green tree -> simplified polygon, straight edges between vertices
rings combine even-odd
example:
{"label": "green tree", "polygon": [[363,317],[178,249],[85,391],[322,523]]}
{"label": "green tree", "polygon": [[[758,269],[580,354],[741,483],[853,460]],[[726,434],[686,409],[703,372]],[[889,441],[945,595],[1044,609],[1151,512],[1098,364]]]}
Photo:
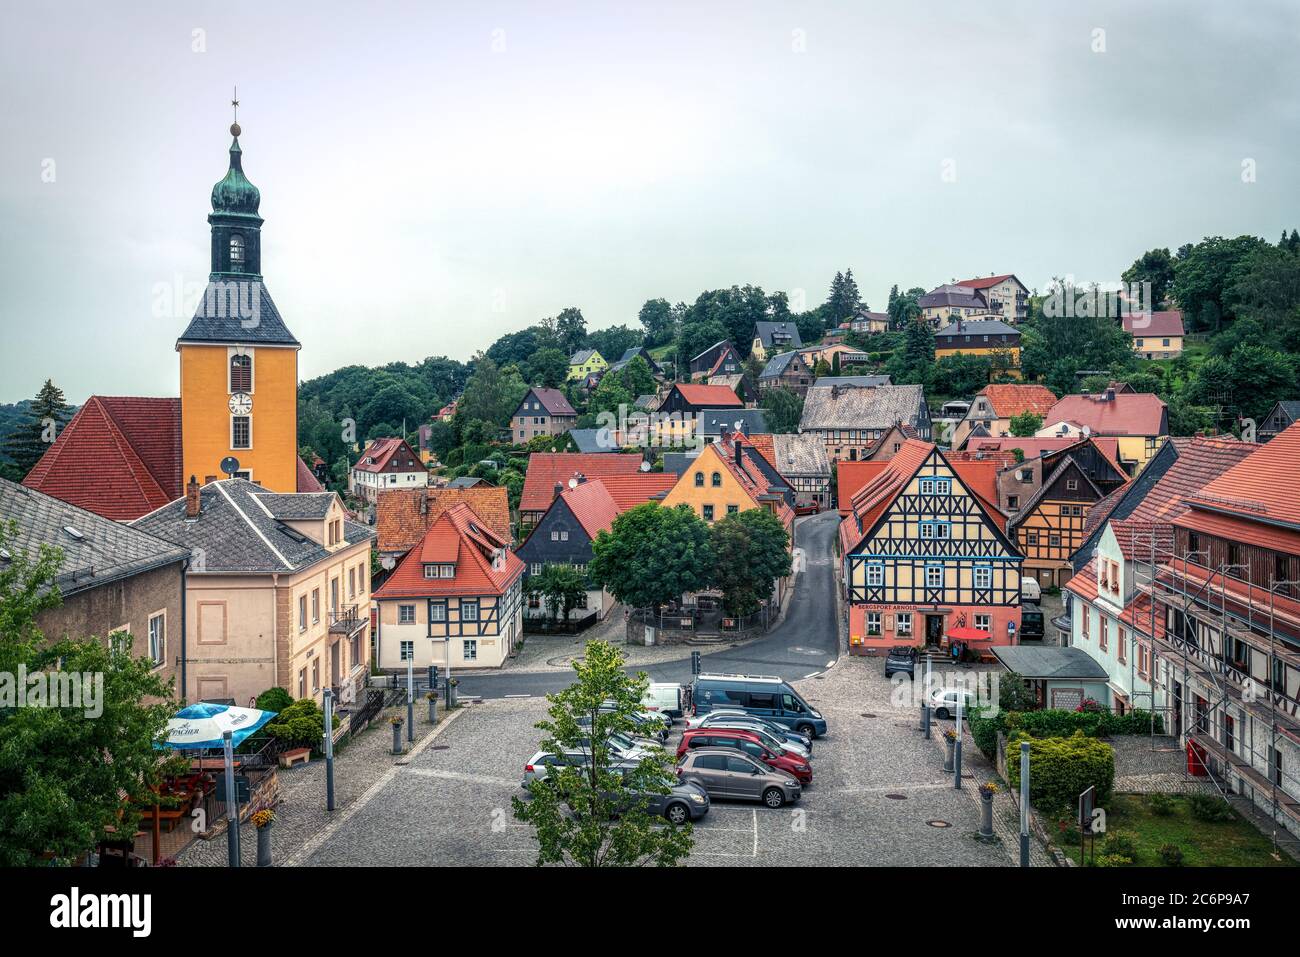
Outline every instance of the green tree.
{"label": "green tree", "polygon": [[529,594],[539,596],[545,605],[552,620],[567,620],[571,610],[577,607],[588,589],[584,575],[571,565],[547,563],[538,574],[530,575],[525,583]]}
{"label": "green tree", "polygon": [[934,331],[924,319],[910,320],[904,332],[903,348],[894,352],[886,365],[894,383],[929,385],[933,374],[935,343]]}
{"label": "green tree", "polygon": [[784,387],[778,387],[763,391],[760,400],[760,407],[764,410],[768,428],[775,434],[789,434],[797,432],[803,409],[804,401],[798,394]]}
{"label": "green tree", "polygon": [[645,330],[648,345],[661,345],[672,340],[676,333],[678,315],[666,299],[659,298],[646,301],[639,311],[638,318]]}
{"label": "green tree", "polygon": [[629,349],[643,345],[645,337],[642,331],[620,324],[589,332],[585,340],[584,347],[596,349],[610,364],[616,361]]}
{"label": "green tree", "polygon": [[552,320],[548,320],[543,324],[549,327],[553,326],[555,334],[558,338],[562,349],[571,355],[575,351],[581,347],[587,336],[586,322],[580,309],[572,306],[564,309]]}
{"label": "green tree", "polygon": [[490,357],[482,355],[476,358],[474,371],[467,383],[456,412],[456,419],[462,423],[485,422],[497,428],[507,425],[510,417],[527,392],[528,387],[515,367],[500,368]]}
{"label": "green tree", "polygon": [[164,775],[177,772],[179,762],[154,748],[176,708],[171,685],[154,672],[152,660],[131,655],[132,635],[119,631],[111,641],[96,637],[47,641],[36,622],[37,615],[62,603],[56,580],[63,558],[61,551],[42,546],[34,557],[15,544],[16,524],[0,524],[0,546],[11,554],[0,566],[0,672],[13,677],[22,667],[31,676],[55,673],[102,676],[102,692],[91,694],[91,707],[0,707],[0,867],[28,867],[46,865],[45,853],[66,864],[107,837],[109,826],[129,835],[139,826],[141,812]]}
{"label": "green tree", "polygon": [[1011,435],[1015,437],[1033,437],[1043,425],[1043,416],[1028,410],[1014,416],[1010,420]]}
{"label": "green tree", "polygon": [[566,382],[569,365],[568,356],[561,350],[554,347],[548,347],[539,350],[527,360],[528,379],[531,384],[548,388],[560,388]]}
{"label": "green tree", "polygon": [[1165,301],[1174,278],[1174,261],[1168,248],[1160,248],[1147,251],[1122,273],[1122,280],[1126,283],[1140,283],[1147,282],[1151,284],[1152,308],[1159,309]]}
{"label": "green tree", "polygon": [[660,747],[652,746],[645,757],[634,761],[618,759],[610,744],[614,734],[635,735],[640,729],[632,717],[642,710],[642,700],[649,683],[645,674],[627,675],[621,652],[606,642],[590,641],[582,658],[574,662],[576,681],[565,690],[548,695],[548,718],[535,725],[544,734],[540,750],[554,755],[581,749],[588,757],[582,764],[551,765],[545,777],[529,784],[530,801],[511,798],[515,818],[531,826],[538,845],[537,865],[556,864],[585,867],[674,866],[687,857],[693,845],[691,824],[663,824],[646,811],[651,795],[670,793],[674,780],[670,756]]}
{"label": "green tree", "polygon": [[1223,319],[1235,319],[1227,293],[1240,274],[1242,264],[1250,255],[1268,244],[1258,237],[1243,235],[1235,238],[1207,237],[1197,244],[1180,249],[1174,263],[1174,275],[1171,292],[1184,314],[1192,320],[1192,327],[1187,331],[1218,331],[1218,323]]}
{"label": "green tree", "polygon": [[24,476],[34,467],[71,417],[71,409],[64,400],[64,393],[48,378],[29,407],[25,421],[16,427],[6,440],[4,450]]}
{"label": "green tree", "polygon": [[620,371],[619,376],[626,391],[634,399],[638,396],[655,392],[656,386],[654,375],[644,357],[637,355]]}
{"label": "green tree", "polygon": [[621,602],[633,607],[650,607],[656,610],[664,603],[680,599],[683,594],[703,590],[709,586],[714,568],[708,527],[686,504],[668,508],[654,502],[631,508],[615,520],[610,530],[600,532],[592,545],[593,557],[587,569],[592,581],[603,586]]}
{"label": "green tree", "polygon": [[765,508],[755,508],[729,515],[713,524],[710,535],[715,563],[714,584],[723,591],[725,609],[731,614],[742,617],[758,610],[762,602],[771,596],[777,580],[790,574],[792,566],[789,548],[789,536],[779,519]]}

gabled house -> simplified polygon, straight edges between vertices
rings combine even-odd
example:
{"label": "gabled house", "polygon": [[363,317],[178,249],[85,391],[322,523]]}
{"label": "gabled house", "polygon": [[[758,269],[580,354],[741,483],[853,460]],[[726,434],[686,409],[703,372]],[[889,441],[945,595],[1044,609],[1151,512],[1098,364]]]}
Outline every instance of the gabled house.
{"label": "gabled house", "polygon": [[922,388],[918,385],[863,387],[833,385],[827,386],[814,385],[807,393],[799,428],[800,433],[816,435],[821,439],[832,463],[843,459],[854,461],[866,454],[883,435],[896,425],[903,424],[912,427],[918,436],[927,440],[930,436],[930,419]]}
{"label": "gabled house", "polygon": [[859,461],[887,461],[900,451],[904,443],[909,439],[918,437],[915,429],[910,425],[895,424],[888,429],[866,452],[857,456]]}
{"label": "gabled house", "polygon": [[1300,420],[1300,401],[1292,400],[1278,401],[1261,422],[1257,429],[1257,437],[1259,442],[1267,442],[1296,422]]}
{"label": "gabled house", "polygon": [[617,372],[623,370],[635,358],[639,356],[646,362],[652,375],[657,379],[662,379],[664,374],[662,369],[643,345],[626,349],[620,359],[610,365],[608,371]]}
{"label": "gabled house", "polygon": [[973,434],[981,438],[996,438],[1010,435],[1011,419],[1027,412],[1044,417],[1057,401],[1056,395],[1044,386],[1031,384],[993,384],[984,387],[975,395],[965,416],[953,430],[951,445],[953,449],[962,449]]}
{"label": "gabled house", "polygon": [[698,435],[707,440],[712,440],[736,431],[750,437],[770,433],[764,409],[745,409],[727,408],[725,409],[704,409],[699,414],[699,424]]}
{"label": "gabled house", "polygon": [[795,350],[775,355],[768,359],[758,378],[758,386],[760,393],[775,388],[785,388],[803,397],[813,382],[813,368],[801,353]]}
{"label": "gabled house", "polygon": [[592,377],[598,377],[608,368],[608,363],[596,349],[581,349],[570,356],[567,377],[568,381],[584,381]]}
{"label": "gabled house", "polygon": [[1086,435],[1117,438],[1119,462],[1135,476],[1169,436],[1166,404],[1154,394],[1117,392],[1114,388],[1108,388],[1098,395],[1067,395],[1058,400],[1045,414],[1039,436],[1067,436]]}
{"label": "gabled house", "polygon": [[1122,327],[1133,336],[1135,351],[1145,359],[1166,359],[1178,356],[1182,351],[1185,332],[1182,313],[1176,310],[1147,313],[1127,313],[1122,316]]}
{"label": "gabled house", "polygon": [[[1105,495],[1069,452],[1042,479],[1036,490],[1009,519],[1008,531],[1025,557],[1023,567],[1025,574],[1035,578],[1043,588],[1060,587],[1074,574],[1069,559],[1082,542],[1087,511]],[[1029,466],[1023,464],[1013,467],[1018,471],[1024,472]]]}
{"label": "gabled house", "polygon": [[918,299],[922,319],[937,328],[947,324],[959,318],[970,319],[981,316],[991,316],[994,312],[980,291],[954,284],[938,286]]}
{"label": "gabled house", "polygon": [[575,427],[577,420],[577,413],[561,390],[532,386],[524,396],[511,418],[512,442],[523,444],[539,436],[551,436],[560,435]]}
{"label": "gabled house", "polygon": [[809,500],[816,503],[821,510],[831,507],[830,485],[831,481],[831,464],[823,443],[817,436],[798,434],[775,434],[770,436],[773,446],[771,460],[785,482],[795,492],[798,501]]}
{"label": "gabled house", "polygon": [[889,318],[888,313],[873,312],[864,308],[849,319],[849,327],[852,332],[862,335],[880,334],[888,331]]}
{"label": "gabled house", "polygon": [[555,496],[557,485],[562,490],[570,481],[580,476],[589,479],[634,475],[640,471],[643,459],[638,455],[597,453],[532,453],[529,457],[519,508],[521,535],[537,523],[550,507]]}
{"label": "gabled house", "polygon": [[495,533],[466,505],[457,503],[442,513],[374,595],[378,622],[376,653],[380,669],[404,672],[409,660],[421,671],[431,665],[455,668],[501,666],[523,635],[522,584],[525,563],[509,549],[510,540]]}
{"label": "gabled house", "polygon": [[[1044,482],[1067,456],[1071,456],[1087,477],[1105,497],[1128,482],[1128,475],[1117,460],[1117,442],[1113,439],[1074,438],[1070,439],[1023,439],[979,440],[969,443],[966,451],[952,456],[966,455],[999,462],[996,499],[1000,510],[1011,516],[1019,514],[1040,491]],[[1016,462],[1013,452],[1018,450],[1022,457]],[[1007,443],[1009,448],[997,449],[998,443]],[[1085,508],[1085,520],[1091,510]]]}
{"label": "gabled house", "polygon": [[731,375],[743,373],[743,362],[737,349],[730,340],[724,339],[712,345],[691,359],[689,365],[689,373],[692,378],[699,376],[709,378],[720,375]]}
{"label": "gabled house", "polygon": [[1004,274],[986,277],[962,280],[957,285],[971,290],[981,295],[992,312],[999,313],[1006,322],[1016,324],[1027,318],[1029,313],[1028,304],[1029,290],[1014,274]]}
{"label": "gabled house", "polygon": [[185,572],[191,556],[186,548],[15,483],[0,478],[0,531],[13,533],[0,540],[0,575],[5,572],[16,555],[36,562],[42,547],[59,548],[63,557],[54,581],[60,595],[59,604],[36,615],[36,624],[47,641],[95,637],[106,640],[114,631],[132,635],[132,656],[148,659],[163,680],[175,678],[178,695],[183,687],[187,648],[184,630]]}
{"label": "gabled house", "polygon": [[459,504],[466,504],[494,534],[508,541],[512,535],[508,489],[483,483],[465,487],[450,487],[418,489],[388,493],[380,497],[375,509],[376,544],[384,567],[390,569],[415,545],[421,540],[429,528],[446,510]]}
{"label": "gabled house", "polygon": [[684,416],[696,416],[708,410],[742,409],[745,402],[728,386],[713,384],[674,383],[657,410],[662,414],[678,413]]}
{"label": "gabled house", "polygon": [[349,493],[371,503],[376,502],[381,492],[424,487],[428,481],[428,471],[418,455],[404,439],[391,437],[375,439],[369,443],[351,470],[349,477]]}
{"label": "gabled house", "polygon": [[988,357],[994,364],[992,371],[1017,376],[1020,362],[1020,332],[1000,319],[967,319],[959,317],[935,332],[935,360],[957,355],[972,355]]}
{"label": "gabled house", "polygon": [[202,484],[191,478],[184,497],[134,521],[132,528],[182,546],[193,555],[186,574],[184,622],[186,637],[185,697],[189,700],[231,700],[243,706],[270,687],[283,687],[297,698],[321,699],[324,688],[332,687],[345,711],[365,685],[370,658],[369,624],[371,528],[349,520],[336,493],[274,493],[239,478]]}
{"label": "gabled house", "polygon": [[667,508],[686,503],[709,525],[731,514],[755,508],[764,508],[776,515],[790,533],[793,529],[793,490],[788,487],[768,461],[741,435],[732,433],[728,437],[706,445],[662,500]]}
{"label": "gabled house", "polygon": [[[913,438],[887,463],[864,463],[877,471],[851,497],[839,531],[846,599],[849,604],[849,653],[877,655],[897,644],[942,647],[960,646],[982,655],[993,645],[1017,644],[1020,622],[1020,568],[1023,558],[1005,532],[1003,519],[984,497],[976,494],[935,445]],[[841,479],[841,502],[850,493]]]}
{"label": "gabled house", "polygon": [[786,321],[760,321],[756,322],[752,338],[751,353],[761,360],[766,360],[770,355],[800,349],[803,345],[797,325],[791,320]]}

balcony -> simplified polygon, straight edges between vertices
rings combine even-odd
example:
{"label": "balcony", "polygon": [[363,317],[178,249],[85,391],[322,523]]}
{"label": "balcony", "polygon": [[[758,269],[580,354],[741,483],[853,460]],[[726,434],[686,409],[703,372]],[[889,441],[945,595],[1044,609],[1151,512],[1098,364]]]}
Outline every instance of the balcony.
{"label": "balcony", "polygon": [[329,633],[333,635],[343,635],[350,636],[356,633],[369,622],[368,616],[362,616],[358,604],[351,604],[329,612],[328,621]]}

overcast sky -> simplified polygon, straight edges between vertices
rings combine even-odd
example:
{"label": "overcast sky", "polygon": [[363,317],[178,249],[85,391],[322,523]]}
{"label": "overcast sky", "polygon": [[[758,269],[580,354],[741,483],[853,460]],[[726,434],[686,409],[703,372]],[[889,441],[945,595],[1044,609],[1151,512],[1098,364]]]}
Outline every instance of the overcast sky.
{"label": "overcast sky", "polygon": [[[1042,2],[644,3],[252,3],[8,4],[0,17],[0,84],[5,120],[0,172],[0,402],[29,397],[51,376],[75,403],[92,394],[177,395],[175,340],[189,316],[161,304],[208,276],[210,191],[228,164],[231,87],[238,83],[245,171],[262,192],[263,275],[286,322],[302,343],[300,375],[307,379],[349,363],[376,364],[442,354],[465,360],[499,336],[576,304],[593,327],[634,322],[646,298],[692,301],[705,288],[751,283],[817,304],[836,270],[851,266],[870,306],[883,309],[890,285],[930,287],[949,280],[1010,271],[1040,290],[1054,274],[1110,281],[1144,250],[1219,234],[1276,236],[1300,223],[1299,8],[1295,3],[1046,3]],[[1253,160],[1255,182],[1242,182],[1245,161]]]}

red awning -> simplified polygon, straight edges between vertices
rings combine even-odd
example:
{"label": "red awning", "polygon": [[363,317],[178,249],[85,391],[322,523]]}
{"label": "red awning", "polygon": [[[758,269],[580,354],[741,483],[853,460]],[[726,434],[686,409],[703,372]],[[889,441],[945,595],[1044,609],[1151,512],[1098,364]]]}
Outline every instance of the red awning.
{"label": "red awning", "polygon": [[979,641],[987,641],[991,640],[992,636],[991,632],[970,627],[958,627],[948,630],[947,636],[950,641],[968,642]]}

